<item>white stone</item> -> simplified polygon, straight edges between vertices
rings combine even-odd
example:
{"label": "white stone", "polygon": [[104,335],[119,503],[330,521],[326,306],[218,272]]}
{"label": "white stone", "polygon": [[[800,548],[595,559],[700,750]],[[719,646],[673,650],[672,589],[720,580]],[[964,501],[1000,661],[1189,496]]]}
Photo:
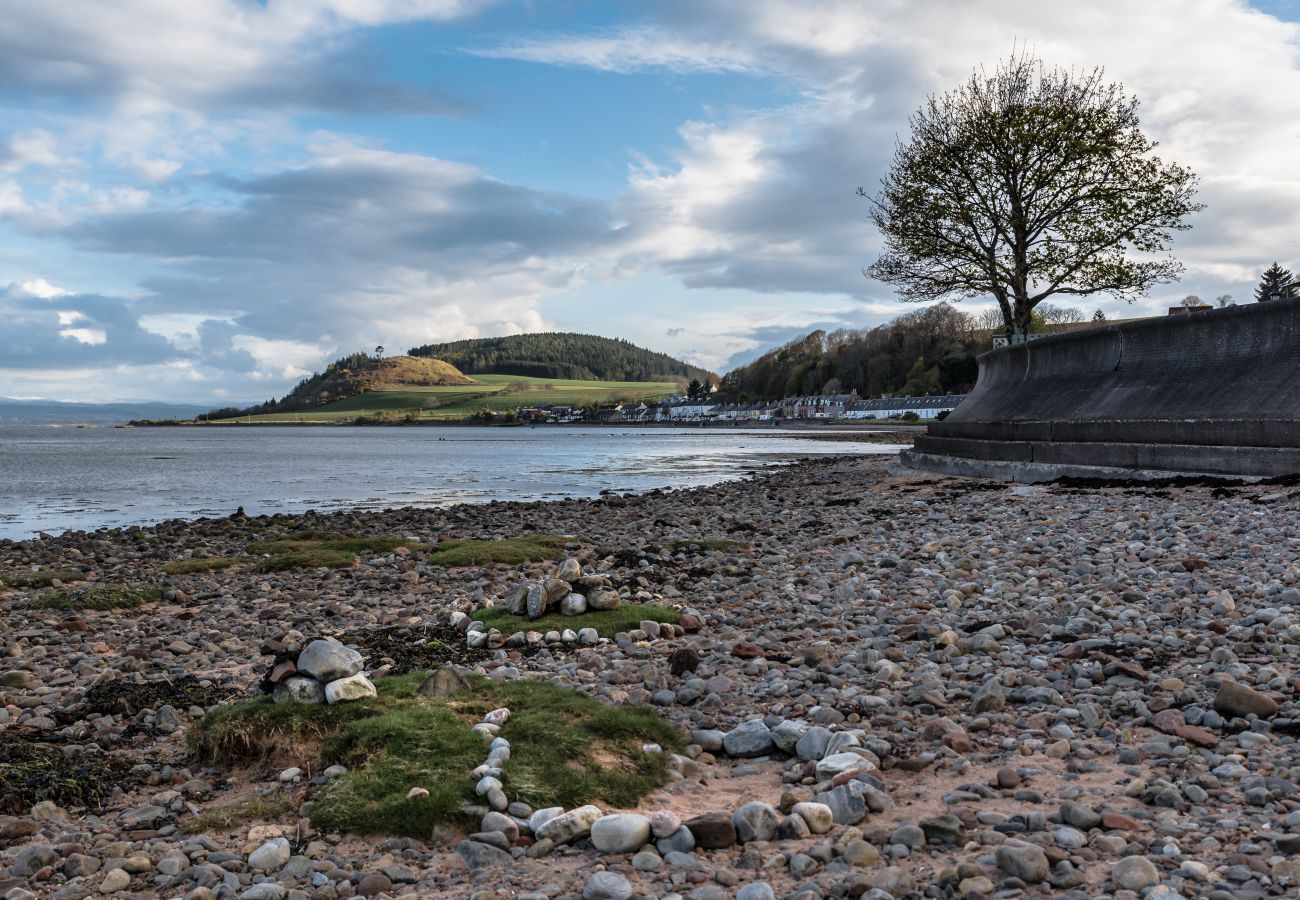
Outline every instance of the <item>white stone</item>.
{"label": "white stone", "polygon": [[351,676],[331,681],[325,686],[325,694],[327,702],[331,704],[358,700],[377,696],[377,689],[364,674],[358,673]]}
{"label": "white stone", "polygon": [[608,853],[629,853],[638,850],[650,840],[651,823],[646,817],[631,813],[619,813],[604,816],[591,825],[591,842],[598,850]]}

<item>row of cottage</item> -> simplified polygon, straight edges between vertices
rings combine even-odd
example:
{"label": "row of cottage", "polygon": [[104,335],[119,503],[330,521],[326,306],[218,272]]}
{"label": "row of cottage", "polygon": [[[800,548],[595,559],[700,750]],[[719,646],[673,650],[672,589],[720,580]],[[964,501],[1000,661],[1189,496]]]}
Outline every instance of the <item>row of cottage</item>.
{"label": "row of cottage", "polygon": [[[657,405],[648,405],[643,402],[620,404],[595,410],[592,418],[599,422],[726,422],[771,421],[775,419],[828,420],[865,420],[899,418],[911,414],[920,419],[934,419],[954,409],[964,399],[964,395],[945,395],[914,397],[890,397],[865,400],[854,394],[791,397],[778,401],[750,404],[728,404],[705,398],[674,397]],[[564,406],[523,407],[516,412],[522,420],[537,422],[578,422],[587,420],[582,410]]]}

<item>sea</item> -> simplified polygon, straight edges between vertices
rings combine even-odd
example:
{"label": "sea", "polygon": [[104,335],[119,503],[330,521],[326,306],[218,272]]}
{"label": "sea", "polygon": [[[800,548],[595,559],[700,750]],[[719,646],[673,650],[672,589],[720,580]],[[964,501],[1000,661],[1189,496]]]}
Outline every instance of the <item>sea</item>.
{"label": "sea", "polygon": [[4,425],[0,427],[0,537],[20,540],[46,533],[151,524],[171,518],[227,517],[241,506],[248,515],[569,498],[590,498],[605,493],[711,485],[805,458],[832,455],[897,453],[902,447],[847,440],[817,440],[812,432],[738,428],[480,427],[194,427],[140,428]]}

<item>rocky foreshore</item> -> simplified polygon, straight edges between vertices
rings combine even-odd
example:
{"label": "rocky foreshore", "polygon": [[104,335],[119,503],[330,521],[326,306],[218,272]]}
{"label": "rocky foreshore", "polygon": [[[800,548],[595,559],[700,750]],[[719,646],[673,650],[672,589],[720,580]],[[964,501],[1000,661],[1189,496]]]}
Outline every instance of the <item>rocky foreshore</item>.
{"label": "rocky foreshore", "polygon": [[[0,898],[126,896],[279,898],[408,897],[543,898],[837,898],[1037,896],[1137,898],[1295,896],[1300,889],[1300,712],[1296,700],[1300,638],[1300,491],[1279,485],[1030,487],[889,474],[883,459],[821,460],[706,489],[573,501],[159,523],[156,527],[0,543],[0,613]],[[311,824],[311,796],[339,772],[303,757],[236,768],[198,764],[185,740],[208,709],[270,690],[289,659],[308,689],[422,669],[440,670],[450,692],[463,674],[564,684],[609,704],[648,703],[680,730],[684,749],[667,760],[670,781],[628,810],[595,799],[574,809],[533,809],[509,796],[511,711],[495,710],[482,720],[484,764],[471,772],[487,805],[474,813],[478,829],[437,828],[425,839],[332,834]],[[446,567],[429,564],[425,544],[544,533],[573,536],[562,548],[572,585],[617,592],[620,602],[672,608],[682,621],[573,641],[468,639],[473,612],[556,576],[555,563]],[[265,568],[249,563],[183,573],[182,561],[242,557],[251,543],[292,529],[410,540],[341,568]],[[59,579],[38,585],[31,570],[63,574],[71,586],[124,585],[111,603],[78,602]],[[354,648],[343,667],[326,668],[303,652],[323,638]]]}

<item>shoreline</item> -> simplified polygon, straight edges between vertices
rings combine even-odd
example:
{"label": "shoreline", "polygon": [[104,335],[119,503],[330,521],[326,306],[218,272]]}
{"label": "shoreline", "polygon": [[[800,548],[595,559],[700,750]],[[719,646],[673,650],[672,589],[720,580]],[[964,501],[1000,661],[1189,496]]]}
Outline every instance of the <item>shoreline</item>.
{"label": "shoreline", "polygon": [[[1192,897],[1214,882],[1245,891],[1290,883],[1300,830],[1293,793],[1300,767],[1295,689],[1300,651],[1297,497],[1275,486],[1031,487],[888,473],[890,459],[833,456],[706,487],[567,500],[198,520],[0,545],[0,573],[31,566],[80,569],[106,583],[157,583],[162,598],[127,610],[30,609],[44,589],[0,590],[0,630],[15,637],[0,650],[0,739],[100,747],[133,769],[97,816],[0,811],[0,866],[37,846],[51,847],[53,865],[0,877],[43,896],[94,890],[117,859],[138,858],[127,883],[181,897],[198,887],[185,872],[216,865],[236,896],[256,886],[245,856],[276,828],[310,861],[271,875],[280,888],[323,897],[352,896],[366,875],[384,875],[388,896],[522,896],[554,883],[557,895],[578,896],[599,867],[619,873],[641,894],[662,896],[767,881],[779,897],[811,879],[825,895],[953,884],[983,894],[1043,880],[1067,897],[1112,894],[1133,883],[1163,883]],[[699,634],[525,653],[505,646],[470,666],[495,679],[527,678],[571,686],[605,703],[648,703],[688,738],[687,771],[644,800],[639,809],[730,814],[743,799],[768,803],[783,817],[814,796],[818,765],[774,748],[753,759],[731,755],[713,741],[753,719],[856,734],[879,801],[861,822],[767,843],[697,851],[647,869],[583,843],[534,859],[521,844],[518,859],[471,871],[453,847],[464,835],[408,843],[315,833],[299,808],[317,789],[310,779],[280,781],[281,763],[206,770],[187,760],[183,738],[203,708],[254,690],[281,647],[331,634],[363,647],[373,669],[394,669],[425,651],[412,641],[455,610],[468,611],[546,569],[541,563],[452,569],[427,564],[418,552],[367,554],[352,568],[259,573],[249,564],[209,573],[162,574],[163,563],[246,552],[248,542],[295,527],[346,534],[411,536],[421,542],[543,533],[574,535],[571,553],[624,588],[627,600],[671,607],[701,618]],[[274,819],[203,831],[204,849],[176,828],[254,791],[287,801]],[[148,687],[151,699],[107,717],[85,704],[95,685]],[[1218,701],[1232,678],[1268,700],[1250,720]],[[695,673],[672,674],[671,655],[687,648],[699,656]],[[1176,821],[1180,853],[1162,850]],[[179,853],[190,860],[182,871],[162,861]]]}

